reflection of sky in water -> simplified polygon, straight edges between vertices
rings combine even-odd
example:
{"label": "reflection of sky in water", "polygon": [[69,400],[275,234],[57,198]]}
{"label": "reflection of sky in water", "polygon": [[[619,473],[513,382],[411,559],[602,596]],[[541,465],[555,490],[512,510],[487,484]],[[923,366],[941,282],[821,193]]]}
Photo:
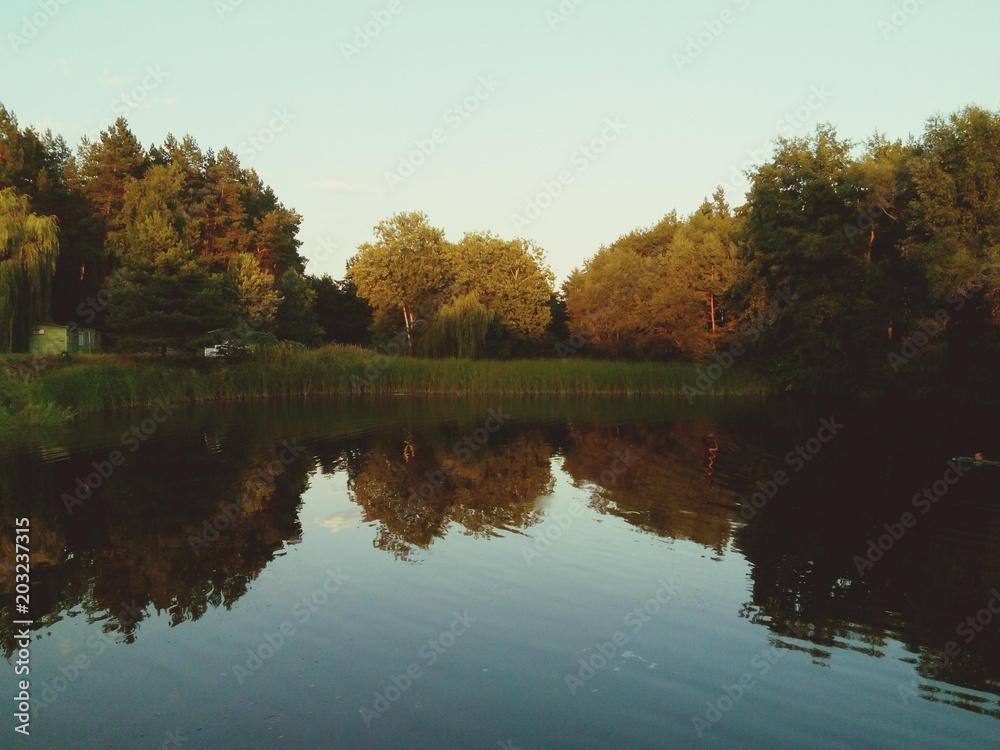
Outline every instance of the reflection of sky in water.
{"label": "reflection of sky in water", "polygon": [[[337,414],[297,415],[290,425],[310,454],[261,488],[254,504],[197,557],[184,542],[293,430],[255,421],[255,411],[209,430],[171,427],[72,519],[34,504],[37,551],[54,565],[38,569],[39,621],[33,654],[38,691],[82,654],[92,662],[37,718],[36,739],[55,746],[81,736],[118,747],[180,727],[201,746],[272,747],[278,742],[311,748],[334,740],[344,747],[494,747],[511,736],[520,747],[988,747],[996,736],[1000,667],[995,630],[981,633],[951,668],[931,673],[926,659],[954,637],[954,626],[989,600],[987,582],[1000,580],[997,515],[984,500],[996,491],[980,477],[958,488],[934,518],[862,580],[852,574],[851,557],[879,522],[898,516],[894,495],[905,501],[940,448],[913,441],[870,471],[855,459],[871,453],[863,441],[825,454],[749,524],[738,518],[734,498],[774,471],[788,447],[816,427],[813,413],[797,421],[758,412],[750,418],[720,405],[709,415],[633,414],[627,418],[528,420],[510,424],[429,499],[415,503],[407,490],[451,455],[454,440],[482,421],[478,407],[443,422],[390,413],[385,426],[337,435],[328,425]],[[2,498],[55,493],[107,449],[70,448],[47,489],[23,482],[21,470],[5,472]],[[368,730],[357,712],[415,662],[425,674]],[[130,646],[112,630],[110,645],[98,652],[95,641],[113,613],[135,598],[145,612]],[[421,659],[419,649],[465,610],[477,621],[432,667]],[[754,685],[700,740],[692,724],[746,675]],[[285,623],[295,630],[242,686],[232,671]],[[628,641],[573,695],[565,682],[618,633]],[[668,581],[678,595],[636,627],[634,612]],[[348,578],[344,587],[307,611],[301,605],[337,570]],[[622,449],[638,459],[609,486],[600,479]],[[911,687],[920,695],[904,701],[900,690]]]}

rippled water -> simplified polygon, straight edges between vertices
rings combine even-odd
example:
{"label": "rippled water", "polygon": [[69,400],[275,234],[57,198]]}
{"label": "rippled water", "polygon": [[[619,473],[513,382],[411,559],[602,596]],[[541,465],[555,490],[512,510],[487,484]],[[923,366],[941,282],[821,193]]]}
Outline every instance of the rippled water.
{"label": "rippled water", "polygon": [[[31,744],[48,748],[232,747],[463,748],[991,748],[1000,734],[1000,468],[949,474],[950,456],[1000,452],[995,413],[946,409],[848,410],[803,403],[531,400],[399,400],[383,402],[317,401],[181,409],[160,424],[146,412],[89,419],[67,432],[0,449],[0,585],[0,641],[8,658],[0,679],[6,697],[15,694],[14,518],[30,517],[32,557]],[[12,737],[14,720],[7,709],[3,734]]]}

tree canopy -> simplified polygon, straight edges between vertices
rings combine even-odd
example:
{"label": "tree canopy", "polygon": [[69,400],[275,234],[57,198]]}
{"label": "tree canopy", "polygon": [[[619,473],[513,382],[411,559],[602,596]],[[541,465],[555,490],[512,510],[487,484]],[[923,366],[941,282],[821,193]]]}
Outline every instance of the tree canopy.
{"label": "tree canopy", "polygon": [[245,329],[311,346],[334,342],[367,345],[405,336],[412,354],[459,357],[584,356],[711,361],[735,342],[783,388],[823,392],[878,393],[973,385],[989,389],[1000,357],[1000,113],[976,107],[929,119],[922,134],[902,142],[877,133],[861,144],[841,138],[829,124],[804,137],[777,139],[772,153],[746,173],[751,183],[743,204],[732,208],[720,188],[688,216],[669,211],[656,225],[628,232],[581,263],[556,293],[543,250],[530,240],[471,230],[454,242],[422,212],[396,213],[374,227],[372,240],[359,245],[341,280],[308,276],[298,236],[302,218],[228,148],[203,150],[190,134],[145,149],[123,118],[73,152],[61,137],[24,127],[0,104],[0,350],[23,350],[35,322],[87,323],[111,334],[110,344],[133,349],[193,351],[200,342],[235,336]]}
{"label": "tree canopy", "polygon": [[55,271],[59,249],[57,224],[52,217],[44,217],[31,213],[28,198],[8,188],[0,191],[0,352],[7,352],[13,349],[26,349],[31,332],[32,324],[46,317],[49,309],[50,283]]}

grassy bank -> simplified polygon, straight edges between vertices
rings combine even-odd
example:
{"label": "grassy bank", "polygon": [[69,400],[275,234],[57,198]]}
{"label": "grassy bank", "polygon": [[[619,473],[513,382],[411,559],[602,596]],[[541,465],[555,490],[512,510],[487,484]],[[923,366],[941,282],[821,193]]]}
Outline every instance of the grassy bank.
{"label": "grassy bank", "polygon": [[54,427],[69,421],[73,415],[73,410],[40,395],[38,391],[38,373],[34,370],[32,361],[25,357],[2,357],[0,364],[0,435],[22,430],[41,429]]}
{"label": "grassy bank", "polygon": [[[141,406],[160,399],[183,402],[322,395],[581,395],[668,396],[683,395],[685,386],[696,389],[699,373],[691,364],[607,362],[573,358],[562,360],[526,360],[509,362],[417,359],[384,357],[359,348],[333,346],[315,350],[274,347],[247,361],[196,360],[180,362],[106,355],[74,357],[72,361],[53,361],[18,386],[23,389],[21,410],[56,410],[49,416],[57,420],[65,417],[65,409],[84,412]],[[713,384],[707,395],[764,395],[770,391],[763,378],[743,367],[735,367]]]}

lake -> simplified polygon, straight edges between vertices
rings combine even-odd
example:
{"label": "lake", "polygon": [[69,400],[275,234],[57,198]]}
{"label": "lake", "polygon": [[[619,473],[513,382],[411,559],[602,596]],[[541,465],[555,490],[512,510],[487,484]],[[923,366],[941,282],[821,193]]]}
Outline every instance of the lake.
{"label": "lake", "polygon": [[12,746],[18,650],[15,604],[15,519],[30,519],[31,743],[40,748],[737,748],[991,748],[1000,733],[1000,469],[950,467],[951,456],[1000,453],[996,410],[939,406],[853,407],[799,401],[709,400],[702,402],[495,398],[490,400],[398,399],[384,401],[324,400],[156,408],[81,419],[67,431],[0,447],[0,563],[5,747]]}

